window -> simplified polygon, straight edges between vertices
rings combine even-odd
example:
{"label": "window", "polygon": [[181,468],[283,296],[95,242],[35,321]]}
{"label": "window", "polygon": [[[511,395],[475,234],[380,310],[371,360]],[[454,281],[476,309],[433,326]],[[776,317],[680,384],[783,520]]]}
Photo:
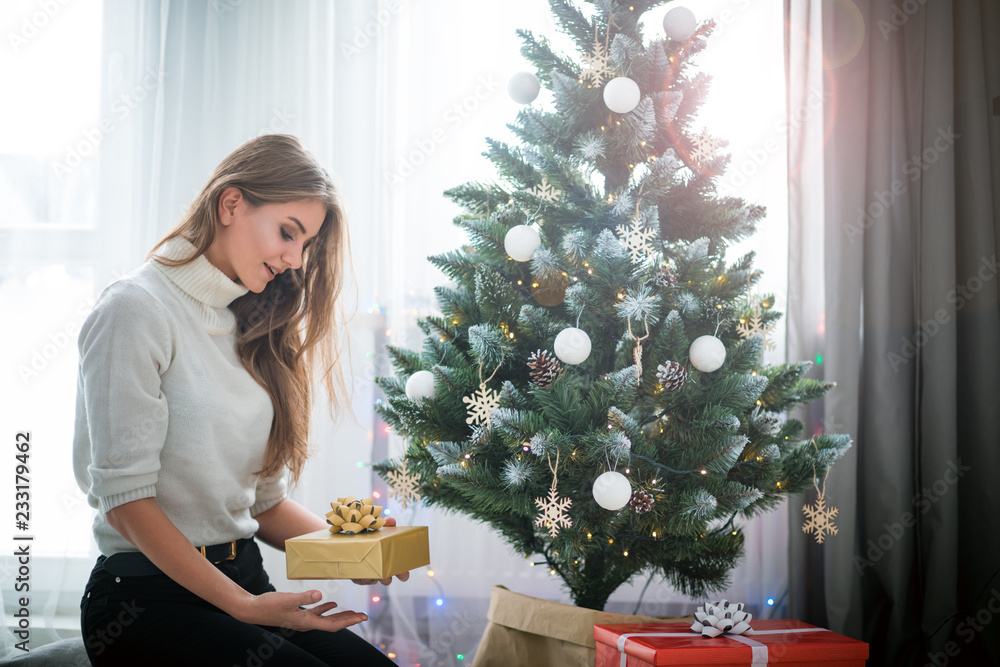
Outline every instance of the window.
{"label": "window", "polygon": [[[29,459],[30,509],[28,526],[22,531],[14,524],[13,505],[9,506],[9,535],[31,535],[32,646],[42,645],[46,628],[75,628],[79,593],[90,566],[92,512],[76,484],[70,459],[75,408],[78,330],[92,307],[100,245],[96,216],[99,139],[100,52],[102,11],[101,0],[78,0],[72,3],[5,2],[0,9],[0,85],[6,101],[0,111],[0,309],[5,321],[0,338],[4,381],[0,386],[0,438],[5,444],[0,471],[13,501],[15,437],[19,431],[31,431]],[[6,554],[0,560],[0,577],[8,614],[13,608],[12,558]],[[64,585],[75,593],[57,594]]]}

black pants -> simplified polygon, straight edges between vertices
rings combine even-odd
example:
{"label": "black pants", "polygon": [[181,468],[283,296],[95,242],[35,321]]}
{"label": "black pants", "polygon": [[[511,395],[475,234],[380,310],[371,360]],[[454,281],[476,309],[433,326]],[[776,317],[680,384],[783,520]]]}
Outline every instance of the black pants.
{"label": "black pants", "polygon": [[[347,629],[335,633],[318,630],[302,632],[241,622],[188,591],[161,572],[139,576],[123,576],[114,574],[104,567],[106,556],[97,558],[81,602],[82,633],[88,656],[95,666],[254,667],[390,666],[395,664],[377,649]],[[263,568],[261,555],[256,542],[251,539],[242,545],[235,560],[219,563],[215,567],[250,593],[257,594],[275,590]]]}

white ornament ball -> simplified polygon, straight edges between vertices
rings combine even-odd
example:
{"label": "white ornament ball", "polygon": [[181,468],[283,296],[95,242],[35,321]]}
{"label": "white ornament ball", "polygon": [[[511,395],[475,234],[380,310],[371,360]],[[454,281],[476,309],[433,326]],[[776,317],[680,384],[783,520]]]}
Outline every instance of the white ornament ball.
{"label": "white ornament ball", "polygon": [[525,71],[516,73],[509,78],[507,88],[509,96],[516,102],[520,104],[529,104],[535,100],[540,90],[540,83],[536,76],[530,72]]}
{"label": "white ornament ball", "polygon": [[693,35],[697,28],[697,22],[694,13],[689,9],[685,7],[675,7],[667,12],[663,20],[664,29],[667,35],[671,40],[678,41],[686,41]]}
{"label": "white ornament ball", "polygon": [[638,104],[640,100],[640,90],[638,84],[628,77],[618,77],[609,81],[604,88],[603,95],[606,106],[615,113],[627,113],[633,110]]}
{"label": "white ornament ball", "polygon": [[591,341],[587,333],[578,328],[570,327],[561,331],[554,340],[554,351],[557,357],[564,363],[573,365],[580,364],[588,358],[592,348]]}
{"label": "white ornament ball", "polygon": [[605,509],[614,511],[623,508],[629,501],[632,494],[632,488],[627,478],[620,473],[613,471],[603,473],[593,483],[593,495],[597,503]]}
{"label": "white ornament ball", "polygon": [[512,259],[522,262],[530,260],[538,248],[541,244],[541,239],[538,232],[534,227],[527,225],[518,225],[513,227],[506,233],[504,241],[504,248],[507,253]]}
{"label": "white ornament ball", "polygon": [[433,398],[435,394],[434,377],[430,371],[422,370],[414,373],[407,379],[405,387],[405,394],[412,400],[420,400],[426,398]]}
{"label": "white ornament ball", "polygon": [[694,340],[689,349],[689,355],[692,365],[699,370],[705,372],[712,372],[718,370],[724,363],[726,356],[726,350],[722,342],[713,335],[704,335]]}

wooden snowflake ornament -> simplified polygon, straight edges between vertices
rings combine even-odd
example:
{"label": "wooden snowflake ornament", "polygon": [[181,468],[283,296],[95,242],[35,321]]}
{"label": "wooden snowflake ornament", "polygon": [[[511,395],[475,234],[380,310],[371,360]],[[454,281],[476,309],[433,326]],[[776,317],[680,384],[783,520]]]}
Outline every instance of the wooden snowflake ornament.
{"label": "wooden snowflake ornament", "polygon": [[500,393],[487,387],[486,383],[482,382],[477,392],[470,396],[463,397],[462,401],[468,405],[469,416],[466,420],[466,423],[472,425],[485,424],[488,428],[491,424],[490,413],[493,409],[498,408],[501,398]]}
{"label": "wooden snowflake ornament", "polygon": [[556,189],[548,182],[547,177],[543,177],[541,184],[526,191],[530,194],[550,203],[557,203],[562,196],[563,191]]}
{"label": "wooden snowflake ornament", "polygon": [[550,537],[557,537],[560,528],[568,528],[572,526],[572,520],[566,512],[573,502],[570,498],[560,498],[553,484],[547,497],[536,498],[535,502],[541,513],[535,520],[535,525],[547,527]]}
{"label": "wooden snowflake ornament", "polygon": [[589,81],[591,86],[598,86],[604,81],[613,78],[615,71],[610,61],[609,55],[605,45],[601,43],[599,39],[596,39],[593,52],[580,57],[584,64],[584,70],[581,76],[581,82]]}
{"label": "wooden snowflake ornament", "polygon": [[541,513],[535,520],[535,525],[548,528],[549,535],[553,538],[557,536],[560,528],[572,528],[572,519],[568,516],[567,512],[572,503],[571,498],[560,498],[557,491],[557,475],[559,456],[558,450],[556,450],[556,463],[553,467],[549,454],[546,455],[550,469],[553,473],[553,480],[547,497],[539,497],[534,500]]}
{"label": "wooden snowflake ornament", "polygon": [[655,238],[655,231],[645,226],[640,218],[636,216],[631,221],[628,227],[621,224],[617,226],[615,230],[619,237],[623,249],[628,252],[633,263],[638,265],[643,263],[655,255],[655,251],[652,245]]}
{"label": "wooden snowflake ornament", "polygon": [[[803,533],[813,533],[818,544],[822,544],[828,534],[837,535],[838,529],[834,522],[839,510],[835,507],[826,507],[825,492],[826,481],[830,471],[828,467],[821,489],[814,475],[814,483],[818,496],[815,504],[807,504],[802,507],[806,520],[803,526]],[[817,453],[820,453],[814,438],[812,442]]]}
{"label": "wooden snowflake ornament", "polygon": [[767,323],[763,321],[761,308],[757,305],[754,309],[749,318],[741,318],[737,327],[737,331],[743,340],[747,340],[752,337],[758,334],[762,336],[765,349],[770,350],[776,349],[776,345],[772,338],[775,327],[774,323]]}
{"label": "wooden snowflake ornament", "polygon": [[394,497],[399,501],[402,508],[405,509],[408,503],[416,501],[420,499],[419,488],[419,479],[417,475],[411,473],[408,469],[408,463],[405,459],[399,469],[390,471],[386,474],[386,478],[392,488],[390,490],[390,497]]}
{"label": "wooden snowflake ornament", "polygon": [[806,517],[803,527],[803,533],[813,533],[817,543],[822,544],[828,534],[837,535],[838,529],[834,522],[838,513],[838,507],[826,507],[825,499],[821,494],[814,505],[807,504],[803,506],[803,512]]}

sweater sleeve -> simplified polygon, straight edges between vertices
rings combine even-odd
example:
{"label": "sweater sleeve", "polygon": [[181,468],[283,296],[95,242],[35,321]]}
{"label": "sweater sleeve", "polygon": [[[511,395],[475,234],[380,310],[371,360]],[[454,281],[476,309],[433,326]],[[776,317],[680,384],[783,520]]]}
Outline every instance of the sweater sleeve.
{"label": "sweater sleeve", "polygon": [[256,497],[254,503],[250,509],[251,516],[254,517],[272,508],[284,499],[287,494],[287,483],[283,472],[275,477],[259,479],[256,488]]}
{"label": "sweater sleeve", "polygon": [[169,325],[161,304],[140,286],[121,280],[107,288],[82,327],[79,335],[81,408],[85,410],[89,452],[74,452],[74,458],[85,457],[90,484],[89,494],[98,500],[100,511],[106,512],[127,502],[155,496],[160,464],[160,454],[166,438],[168,418],[168,403],[161,389],[161,375],[168,369],[172,356]]}

